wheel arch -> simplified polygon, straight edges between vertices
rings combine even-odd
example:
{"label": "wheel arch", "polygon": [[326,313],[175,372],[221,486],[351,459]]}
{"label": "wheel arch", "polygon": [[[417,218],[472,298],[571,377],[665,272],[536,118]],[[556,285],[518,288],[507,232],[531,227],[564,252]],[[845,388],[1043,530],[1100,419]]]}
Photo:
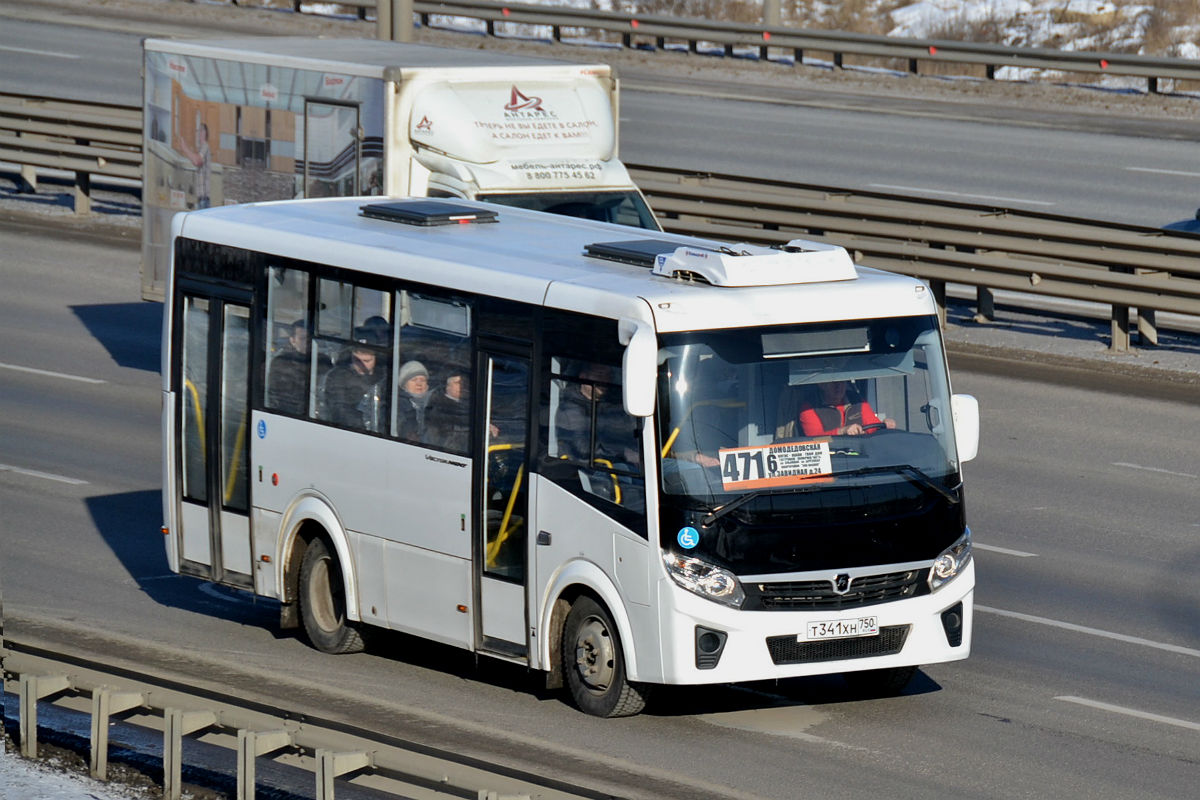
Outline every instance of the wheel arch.
{"label": "wheel arch", "polygon": [[639,681],[638,659],[631,622],[620,593],[613,581],[595,563],[582,559],[577,559],[563,564],[548,585],[544,594],[539,624],[539,661],[548,674],[547,688],[559,688],[562,684],[561,661],[561,643],[564,624],[570,608],[579,597],[587,594],[607,610],[616,628],[625,662],[626,679],[633,681]]}
{"label": "wheel arch", "polygon": [[280,529],[287,533],[280,538],[279,549],[276,555],[277,577],[283,608],[281,612],[285,627],[295,627],[300,623],[296,610],[300,569],[308,544],[317,537],[323,538],[332,548],[338,560],[345,591],[346,619],[361,622],[358,598],[357,578],[348,534],[330,503],[323,497],[314,492],[298,496],[289,506],[283,517]]}

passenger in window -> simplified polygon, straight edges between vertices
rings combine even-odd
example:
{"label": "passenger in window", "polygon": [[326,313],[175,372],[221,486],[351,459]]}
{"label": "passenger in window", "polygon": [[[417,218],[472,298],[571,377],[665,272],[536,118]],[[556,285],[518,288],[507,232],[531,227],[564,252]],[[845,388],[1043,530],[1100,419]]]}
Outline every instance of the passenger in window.
{"label": "passenger in window", "polygon": [[348,361],[333,368],[325,379],[325,398],[330,420],[336,424],[355,429],[380,432],[386,417],[386,341],[376,332],[364,327],[355,330],[355,340],[350,348]]}
{"label": "passenger in window", "polygon": [[[594,459],[602,459],[613,463],[638,464],[640,460],[636,446],[636,427],[633,419],[624,414],[621,403],[606,397],[612,378],[612,368],[602,364],[589,364],[580,371],[579,382],[570,382],[563,396],[555,417],[559,454],[577,461],[590,462]],[[593,406],[595,406],[595,450],[592,449]]]}
{"label": "passenger in window", "polygon": [[268,407],[284,412],[303,415],[307,410],[308,404],[309,347],[307,324],[304,319],[298,319],[291,324],[288,335],[280,350],[272,359],[268,379]]}
{"label": "passenger in window", "polygon": [[375,340],[386,346],[390,346],[392,342],[392,328],[388,320],[381,316],[377,315],[373,315],[365,320],[360,329],[367,332],[370,337]]}
{"label": "passenger in window", "polygon": [[410,360],[401,365],[397,381],[400,390],[398,401],[397,418],[398,434],[401,439],[412,442],[426,442],[430,402],[432,398],[429,388],[428,371],[420,361]]}
{"label": "passenger in window", "polygon": [[800,427],[805,436],[842,435],[855,436],[885,428],[891,429],[896,427],[896,420],[879,418],[869,404],[848,387],[848,381],[841,380],[818,384],[816,394],[799,412]]}
{"label": "passenger in window", "polygon": [[434,441],[451,451],[459,453],[469,452],[470,412],[469,390],[466,370],[460,367],[452,367],[445,380],[443,391],[430,401],[430,415],[437,432]]}

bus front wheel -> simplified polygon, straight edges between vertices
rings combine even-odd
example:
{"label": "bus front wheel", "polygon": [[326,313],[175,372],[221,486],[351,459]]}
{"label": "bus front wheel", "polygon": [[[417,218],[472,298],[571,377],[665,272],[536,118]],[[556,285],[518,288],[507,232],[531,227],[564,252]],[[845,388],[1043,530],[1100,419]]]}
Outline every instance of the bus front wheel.
{"label": "bus front wheel", "polygon": [[591,598],[583,596],[574,603],[565,621],[562,648],[563,674],[574,702],[585,713],[602,717],[634,716],[644,708],[649,687],[630,683],[625,676],[624,655],[615,626],[607,610]]}
{"label": "bus front wheel", "polygon": [[351,626],[346,617],[345,591],[338,562],[323,539],[317,538],[309,544],[302,561],[299,578],[299,601],[302,620],[307,635],[314,648],[327,653],[338,654],[358,652],[364,648],[364,642],[360,631]]}

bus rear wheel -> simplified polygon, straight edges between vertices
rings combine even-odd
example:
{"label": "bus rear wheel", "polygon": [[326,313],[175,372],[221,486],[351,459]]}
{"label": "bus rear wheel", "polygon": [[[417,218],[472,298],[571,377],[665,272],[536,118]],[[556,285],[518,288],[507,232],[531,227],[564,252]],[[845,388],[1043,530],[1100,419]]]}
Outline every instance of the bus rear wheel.
{"label": "bus rear wheel", "polygon": [[583,712],[600,717],[618,717],[635,715],[643,709],[648,695],[648,687],[626,681],[623,650],[610,614],[597,601],[585,596],[575,602],[567,616],[564,626],[562,649],[563,673],[573,700]]}
{"label": "bus rear wheel", "polygon": [[303,625],[308,638],[315,648],[326,653],[339,654],[358,652],[364,649],[364,641],[361,632],[350,624],[346,617],[345,588],[337,560],[323,539],[317,538],[309,544],[302,561],[299,578],[299,601]]}

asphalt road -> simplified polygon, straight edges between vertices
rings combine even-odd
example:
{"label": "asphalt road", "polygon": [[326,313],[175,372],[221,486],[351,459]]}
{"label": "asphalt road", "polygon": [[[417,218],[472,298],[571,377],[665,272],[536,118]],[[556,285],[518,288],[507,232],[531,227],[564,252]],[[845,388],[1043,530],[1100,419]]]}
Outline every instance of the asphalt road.
{"label": "asphalt road", "polygon": [[[849,700],[837,678],[667,692],[640,718],[604,721],[581,716],[519,670],[404,637],[387,637],[369,654],[329,657],[276,630],[274,605],[169,574],[161,551],[158,305],[139,302],[137,244],[0,220],[0,573],[8,635],[67,645],[204,683],[215,683],[460,751],[582,780],[628,797],[1005,797],[1177,798],[1191,796],[1200,760],[1200,520],[1195,499],[1200,477],[1194,454],[1194,397],[1146,382],[1133,394],[1099,380],[1042,382],[1036,369],[960,359],[954,389],[979,396],[984,422],[980,457],[968,466],[968,514],[979,545],[975,649],[969,661],[926,668],[904,697],[868,702]],[[808,182],[1005,198],[1060,213],[1156,224],[1192,214],[1194,142],[1175,125],[1114,119],[1087,127],[1088,117],[1033,115],[831,93],[785,95],[747,85],[672,81],[671,93],[645,91],[646,74],[624,70],[623,155],[627,160],[786,177]],[[38,22],[7,17],[0,23],[0,86],[39,92],[46,85],[99,100],[138,101],[137,39],[185,29],[165,17],[131,24],[99,7],[85,19]],[[191,33],[229,33],[189,22]]]}
{"label": "asphalt road", "polygon": [[299,704],[396,735],[577,780],[629,797],[1004,797],[1177,798],[1190,796],[1200,762],[1200,583],[1200,535],[1195,498],[1200,482],[1189,431],[1196,414],[1188,396],[1142,383],[1137,395],[1033,380],[1021,367],[957,370],[954,388],[980,398],[984,433],[979,458],[967,466],[969,520],[978,540],[978,600],[973,654],[968,661],[928,667],[901,698],[851,701],[838,678],[670,691],[636,719],[597,720],[578,713],[519,669],[406,637],[389,636],[366,655],[328,657],[276,629],[275,605],[168,573],[162,551],[159,488],[159,305],[138,302],[138,244],[73,233],[50,225],[0,222],[0,535],[0,570],[7,636],[70,646],[204,685],[215,683],[291,706]]}
{"label": "asphalt road", "polygon": [[[621,156],[627,162],[791,180],[807,183],[1015,208],[1156,227],[1192,217],[1199,202],[1195,151],[1200,132],[1190,119],[1162,119],[1146,110],[1156,105],[1200,100],[1133,98],[1080,89],[1063,107],[989,102],[988,95],[947,95],[933,78],[924,79],[932,94],[912,97],[910,79],[879,77],[877,83],[842,85],[808,66],[800,70],[768,65],[765,70],[708,57],[676,54],[616,54],[600,48],[531,46],[533,51],[578,60],[622,59],[617,68],[622,77]],[[337,36],[374,36],[374,25],[204,4],[121,2],[83,8],[69,0],[7,0],[0,8],[0,85],[6,90],[133,104],[141,104],[140,39],[144,36],[228,36],[234,34],[316,32]],[[464,47],[480,44],[473,36],[437,34],[436,41]]]}

